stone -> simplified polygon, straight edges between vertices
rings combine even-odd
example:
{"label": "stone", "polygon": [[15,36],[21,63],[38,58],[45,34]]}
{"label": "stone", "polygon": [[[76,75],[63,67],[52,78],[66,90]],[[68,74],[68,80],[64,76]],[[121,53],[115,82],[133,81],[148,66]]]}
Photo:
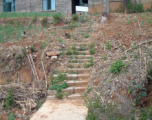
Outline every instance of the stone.
{"label": "stone", "polygon": [[52,56],[51,59],[52,60],[54,61],[57,60],[57,56]]}
{"label": "stone", "polygon": [[57,56],[60,55],[60,51],[50,51],[46,52],[46,55],[49,57],[53,56]]}

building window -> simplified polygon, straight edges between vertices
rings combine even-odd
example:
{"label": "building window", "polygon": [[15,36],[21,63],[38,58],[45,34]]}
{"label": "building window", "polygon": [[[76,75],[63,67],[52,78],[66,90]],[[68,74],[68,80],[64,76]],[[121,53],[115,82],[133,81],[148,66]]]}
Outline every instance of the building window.
{"label": "building window", "polygon": [[4,0],[4,12],[15,12],[15,0]]}
{"label": "building window", "polygon": [[43,0],[43,8],[44,12],[46,10],[55,10],[55,0]]}

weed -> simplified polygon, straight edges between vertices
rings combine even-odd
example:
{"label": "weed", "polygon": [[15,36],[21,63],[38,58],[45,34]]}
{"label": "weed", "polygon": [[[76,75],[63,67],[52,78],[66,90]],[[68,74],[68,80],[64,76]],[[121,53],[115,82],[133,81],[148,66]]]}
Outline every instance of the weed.
{"label": "weed", "polygon": [[145,22],[144,24],[144,21],[141,21],[141,25],[144,26]]}
{"label": "weed", "polygon": [[78,51],[85,51],[87,49],[85,47],[80,45]]}
{"label": "weed", "polygon": [[11,79],[7,79],[7,82],[8,84],[12,82],[12,80]]}
{"label": "weed", "polygon": [[89,38],[91,36],[88,34],[84,36],[86,37],[84,38]]}
{"label": "weed", "polygon": [[89,47],[89,50],[90,54],[95,54],[95,45],[92,41]]}
{"label": "weed", "polygon": [[79,22],[82,23],[84,23],[88,21],[88,17],[84,15],[81,15],[79,18]]}
{"label": "weed", "polygon": [[94,66],[94,63],[93,58],[90,58],[90,62],[91,66]]}
{"label": "weed", "polygon": [[47,17],[44,17],[41,22],[41,24],[43,27],[47,27],[48,22],[47,21]]}
{"label": "weed", "polygon": [[149,23],[151,23],[152,21],[148,19],[145,20]]}
{"label": "weed", "polygon": [[78,27],[78,22],[73,22],[71,25],[72,28],[74,28]]}
{"label": "weed", "polygon": [[89,66],[85,61],[84,66],[84,68],[89,68]]}
{"label": "weed", "polygon": [[8,113],[8,120],[15,120],[15,118],[14,118],[16,115],[12,113]]}
{"label": "weed", "polygon": [[76,68],[81,68],[81,66],[79,66]]}
{"label": "weed", "polygon": [[67,67],[69,68],[73,68],[75,67],[71,64],[68,64]]}
{"label": "weed", "polygon": [[111,50],[111,45],[110,41],[107,41],[106,44],[108,50]]}
{"label": "weed", "polygon": [[34,48],[33,44],[30,48],[30,49],[33,54],[34,50]]}
{"label": "weed", "polygon": [[3,106],[4,107],[8,109],[11,109],[14,105],[14,93],[12,87],[11,87],[8,92],[7,99],[6,97],[5,102]]}
{"label": "weed", "polygon": [[47,42],[46,41],[42,41],[41,47],[39,48],[44,49],[45,49],[47,45]]}
{"label": "weed", "polygon": [[42,98],[41,100],[40,98],[38,102],[37,110],[42,106],[43,102]]}
{"label": "weed", "polygon": [[86,55],[86,53],[81,53],[81,55]]}
{"label": "weed", "polygon": [[9,20],[9,24],[14,24],[13,20]]}
{"label": "weed", "polygon": [[72,55],[72,51],[69,49],[67,49],[66,55]]}
{"label": "weed", "polygon": [[78,74],[78,72],[74,72],[72,69],[71,72],[68,74]]}
{"label": "weed", "polygon": [[74,60],[72,61],[70,62],[72,63],[78,63],[78,60]]}
{"label": "weed", "polygon": [[37,16],[33,17],[32,21],[33,23],[37,21]]}
{"label": "weed", "polygon": [[72,50],[76,50],[76,49],[75,45],[72,45]]}
{"label": "weed", "polygon": [[60,92],[59,92],[56,94],[55,93],[55,97],[61,100],[62,98],[63,100],[64,94]]}
{"label": "weed", "polygon": [[107,56],[105,54],[103,57],[104,60],[107,60]]}
{"label": "weed", "polygon": [[58,39],[59,44],[60,43],[64,41],[60,38],[61,39]]}
{"label": "weed", "polygon": [[65,89],[69,87],[69,86],[65,81],[64,83],[60,85],[61,84],[56,84],[49,87],[48,89],[51,90],[56,90],[57,92],[61,92],[63,88],[64,89]]}
{"label": "weed", "polygon": [[136,22],[137,21],[134,17],[134,21]]}
{"label": "weed", "polygon": [[141,108],[139,112],[140,116],[140,120],[152,120],[152,107],[151,105],[149,109],[145,108]]}
{"label": "weed", "polygon": [[78,55],[78,51],[77,50],[73,50],[73,54],[76,55]]}
{"label": "weed", "polygon": [[72,17],[74,21],[78,21],[79,17],[78,18],[78,14],[73,14]]}
{"label": "weed", "polygon": [[116,61],[112,64],[110,68],[110,72],[113,73],[117,74],[120,73],[121,70],[123,66],[125,66],[124,62],[123,64],[121,60],[118,60]]}
{"label": "weed", "polygon": [[54,24],[57,24],[62,20],[63,16],[59,11],[57,14],[56,12],[53,16],[54,20]]}
{"label": "weed", "polygon": [[117,22],[117,29],[119,25],[119,22]]}
{"label": "weed", "polygon": [[130,24],[130,20],[128,20],[127,23],[128,26]]}

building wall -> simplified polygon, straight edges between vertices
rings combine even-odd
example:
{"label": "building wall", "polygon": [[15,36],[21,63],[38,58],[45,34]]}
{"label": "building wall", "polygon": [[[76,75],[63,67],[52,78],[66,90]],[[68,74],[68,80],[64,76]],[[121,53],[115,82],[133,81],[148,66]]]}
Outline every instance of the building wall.
{"label": "building wall", "polygon": [[55,7],[56,10],[61,12],[65,14],[72,14],[72,0],[55,0],[56,8]]}
{"label": "building wall", "polygon": [[[94,13],[95,12],[102,13],[103,0],[88,0],[89,8],[89,13]],[[110,9],[112,12],[118,9],[118,8],[122,3],[123,0],[110,0]]]}
{"label": "building wall", "polygon": [[32,11],[42,11],[42,0],[23,0],[25,1],[21,0],[16,0],[15,3],[15,11],[17,12]]}
{"label": "building wall", "polygon": [[0,0],[0,13],[4,11],[3,5],[4,7],[3,0]]}

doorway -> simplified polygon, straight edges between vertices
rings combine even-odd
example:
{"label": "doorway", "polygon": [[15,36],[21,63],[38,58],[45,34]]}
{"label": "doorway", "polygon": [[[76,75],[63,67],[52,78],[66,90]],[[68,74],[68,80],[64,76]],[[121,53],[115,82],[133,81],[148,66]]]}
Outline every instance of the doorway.
{"label": "doorway", "polygon": [[84,7],[88,7],[88,0],[72,0],[72,14],[75,14],[77,12],[76,7],[80,7],[78,6]]}

